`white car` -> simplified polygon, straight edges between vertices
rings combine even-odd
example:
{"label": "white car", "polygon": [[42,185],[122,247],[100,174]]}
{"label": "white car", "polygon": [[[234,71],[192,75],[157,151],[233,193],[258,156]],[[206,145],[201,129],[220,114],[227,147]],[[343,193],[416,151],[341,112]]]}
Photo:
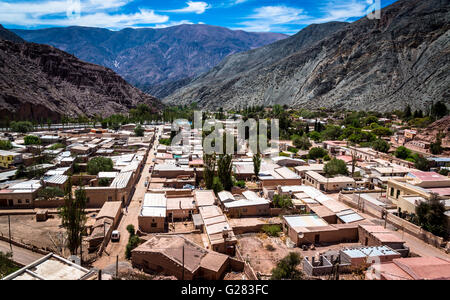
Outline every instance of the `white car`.
{"label": "white car", "polygon": [[114,230],[111,235],[111,240],[112,242],[116,242],[120,240],[120,232],[118,230]]}

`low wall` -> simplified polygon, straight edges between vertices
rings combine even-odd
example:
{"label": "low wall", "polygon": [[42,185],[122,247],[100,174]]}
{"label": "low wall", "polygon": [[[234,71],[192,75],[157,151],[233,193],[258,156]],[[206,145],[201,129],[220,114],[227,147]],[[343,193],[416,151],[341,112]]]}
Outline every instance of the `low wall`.
{"label": "low wall", "polygon": [[[18,242],[11,239],[11,244],[16,246],[22,248],[44,255],[46,255],[50,253],[50,252],[36,247],[32,245],[29,245]],[[10,243],[10,239],[7,237],[0,235],[0,240],[6,242]]]}
{"label": "low wall", "polygon": [[255,272],[249,263],[244,260],[241,254],[238,249],[237,247],[236,250],[236,257],[244,263],[244,267],[243,270],[248,280],[259,280]]}
{"label": "low wall", "polygon": [[444,247],[444,238],[436,236],[420,227],[390,213],[388,212],[386,222],[394,226],[398,229],[400,229],[420,239],[425,242],[438,248]]}

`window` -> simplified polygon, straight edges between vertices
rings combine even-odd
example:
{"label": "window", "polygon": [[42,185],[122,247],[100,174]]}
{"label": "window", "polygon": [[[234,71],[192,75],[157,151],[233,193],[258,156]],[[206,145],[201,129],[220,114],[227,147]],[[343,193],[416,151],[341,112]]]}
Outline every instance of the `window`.
{"label": "window", "polygon": [[21,198],[20,200],[19,198],[18,203],[21,204],[22,202]]}
{"label": "window", "polygon": [[400,195],[400,190],[397,190],[396,199],[398,199]]}
{"label": "window", "polygon": [[26,203],[30,203],[29,199],[26,199]]}
{"label": "window", "polygon": [[391,188],[390,195],[392,198],[394,196],[394,192],[396,190],[393,188]]}
{"label": "window", "polygon": [[157,223],[152,223],[151,226],[152,228],[156,228],[157,227]]}
{"label": "window", "polygon": [[112,201],[112,197],[110,196],[108,196],[108,202],[111,202]]}

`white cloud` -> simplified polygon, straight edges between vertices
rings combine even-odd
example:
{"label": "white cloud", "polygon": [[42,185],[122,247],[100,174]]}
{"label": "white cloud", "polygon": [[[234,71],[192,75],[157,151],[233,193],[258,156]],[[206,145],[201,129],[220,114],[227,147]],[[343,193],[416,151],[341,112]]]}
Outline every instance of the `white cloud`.
{"label": "white cloud", "polygon": [[187,7],[179,9],[171,10],[167,10],[164,12],[177,13],[189,13],[202,14],[208,9],[212,7],[207,3],[205,2],[199,2],[189,1],[185,4],[187,4]]}
{"label": "white cloud", "polygon": [[305,14],[303,9],[284,6],[266,6],[255,9],[253,14],[247,17],[248,21],[246,21],[239,23],[245,30],[261,32],[277,30],[287,25],[292,24],[299,24],[303,20],[307,18]]}
{"label": "white cloud", "polygon": [[70,18],[66,17],[71,4],[76,4],[77,0],[52,0],[36,2],[17,2],[11,3],[0,0],[0,23],[23,26],[73,26],[73,25],[112,28],[132,27],[141,24],[156,24],[167,23],[169,20],[169,16],[157,14],[154,10],[141,9],[133,13],[117,13],[118,9],[133,1],[134,0],[83,0],[79,2],[80,14]]}
{"label": "white cloud", "polygon": [[311,19],[309,23],[322,23],[334,21],[346,21],[349,19],[366,15],[366,10],[368,7],[368,2],[364,0],[350,0],[344,1],[331,1],[326,4],[321,10],[323,12],[323,16]]}
{"label": "white cloud", "polygon": [[347,21],[352,18],[365,16],[368,3],[366,0],[331,0],[319,8],[320,14],[316,16],[312,16],[302,8],[292,7],[282,5],[274,6],[267,6],[256,8],[251,15],[245,18],[247,20],[237,24],[239,29],[250,31],[263,32],[274,31],[278,32],[293,33],[297,32],[301,26],[317,23],[322,23],[334,21]]}

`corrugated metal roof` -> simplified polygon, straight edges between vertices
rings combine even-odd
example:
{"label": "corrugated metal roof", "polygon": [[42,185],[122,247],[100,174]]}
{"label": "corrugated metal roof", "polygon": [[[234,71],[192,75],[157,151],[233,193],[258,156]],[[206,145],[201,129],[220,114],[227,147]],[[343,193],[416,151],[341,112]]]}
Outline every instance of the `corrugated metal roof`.
{"label": "corrugated metal roof", "polygon": [[309,215],[289,216],[284,216],[284,218],[290,227],[294,228],[297,227],[317,227],[328,226],[327,222],[326,222],[318,216],[313,214]]}
{"label": "corrugated metal roof", "polygon": [[68,180],[68,176],[64,175],[54,175],[44,179],[44,182],[54,184],[63,184]]}

